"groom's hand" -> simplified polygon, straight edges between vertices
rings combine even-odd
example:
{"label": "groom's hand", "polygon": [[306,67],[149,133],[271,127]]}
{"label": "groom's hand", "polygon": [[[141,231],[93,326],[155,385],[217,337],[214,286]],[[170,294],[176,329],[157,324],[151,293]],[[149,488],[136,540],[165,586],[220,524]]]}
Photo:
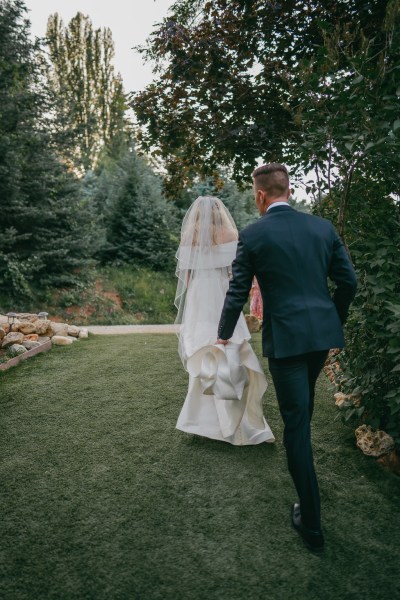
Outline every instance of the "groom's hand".
{"label": "groom's hand", "polygon": [[227,345],[229,341],[230,340],[226,340],[216,339],[218,340],[214,343],[216,344]]}

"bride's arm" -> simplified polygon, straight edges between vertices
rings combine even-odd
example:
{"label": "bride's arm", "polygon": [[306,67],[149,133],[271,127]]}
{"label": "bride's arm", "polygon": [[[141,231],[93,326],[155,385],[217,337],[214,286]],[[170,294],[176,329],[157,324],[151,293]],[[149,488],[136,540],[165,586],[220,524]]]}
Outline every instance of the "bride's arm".
{"label": "bride's arm", "polygon": [[227,227],[223,229],[222,229],[220,233],[219,234],[219,238],[218,243],[221,244],[227,243],[238,240],[238,235],[237,231],[232,228],[227,228]]}
{"label": "bride's arm", "polygon": [[225,300],[218,329],[218,337],[220,341],[227,341],[232,336],[239,317],[244,305],[248,298],[254,275],[254,269],[250,255],[244,243],[239,236],[239,239],[236,257],[232,265],[233,277],[230,283],[228,291]]}

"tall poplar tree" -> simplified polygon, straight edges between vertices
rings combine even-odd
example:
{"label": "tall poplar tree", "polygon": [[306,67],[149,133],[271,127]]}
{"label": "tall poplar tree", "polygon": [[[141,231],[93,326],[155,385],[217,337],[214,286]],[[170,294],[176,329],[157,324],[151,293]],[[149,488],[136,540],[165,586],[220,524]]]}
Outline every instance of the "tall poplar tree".
{"label": "tall poplar tree", "polygon": [[55,118],[54,125],[58,131],[59,138],[64,140],[64,157],[80,175],[95,167],[104,152],[117,153],[119,147],[126,142],[128,125],[126,113],[127,106],[121,76],[115,73],[113,64],[114,46],[110,29],[94,29],[90,18],[78,12],[66,27],[57,12],[49,17],[47,31],[47,41],[49,52],[49,81],[55,97]]}

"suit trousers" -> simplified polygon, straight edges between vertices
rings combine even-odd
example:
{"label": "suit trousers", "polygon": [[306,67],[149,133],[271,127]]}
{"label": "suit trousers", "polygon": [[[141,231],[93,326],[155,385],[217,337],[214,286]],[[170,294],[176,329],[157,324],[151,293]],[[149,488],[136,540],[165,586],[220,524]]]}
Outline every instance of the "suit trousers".
{"label": "suit trousers", "polygon": [[311,440],[311,422],[314,406],[315,385],[319,374],[323,367],[329,351],[326,350],[277,359],[269,358],[269,368],[273,381],[281,414],[284,422],[284,444],[286,451],[289,470],[297,491],[301,508],[302,522],[308,529],[320,529],[320,500],[318,484],[314,467]]}

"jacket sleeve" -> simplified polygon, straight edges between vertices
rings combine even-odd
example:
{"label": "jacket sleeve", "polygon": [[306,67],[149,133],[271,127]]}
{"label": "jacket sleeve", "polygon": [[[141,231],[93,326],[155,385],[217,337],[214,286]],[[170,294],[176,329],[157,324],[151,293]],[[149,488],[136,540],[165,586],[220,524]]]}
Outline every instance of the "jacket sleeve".
{"label": "jacket sleeve", "polygon": [[349,257],[339,236],[334,232],[333,252],[329,272],[328,274],[330,279],[333,280],[336,286],[333,296],[333,301],[342,324],[344,324],[348,315],[349,307],[355,296],[357,285],[356,275]]}
{"label": "jacket sleeve", "polygon": [[232,277],[225,300],[218,328],[218,339],[227,340],[231,338],[244,305],[248,298],[254,275],[254,269],[250,254],[240,236],[239,237],[236,257],[233,262],[232,267]]}

